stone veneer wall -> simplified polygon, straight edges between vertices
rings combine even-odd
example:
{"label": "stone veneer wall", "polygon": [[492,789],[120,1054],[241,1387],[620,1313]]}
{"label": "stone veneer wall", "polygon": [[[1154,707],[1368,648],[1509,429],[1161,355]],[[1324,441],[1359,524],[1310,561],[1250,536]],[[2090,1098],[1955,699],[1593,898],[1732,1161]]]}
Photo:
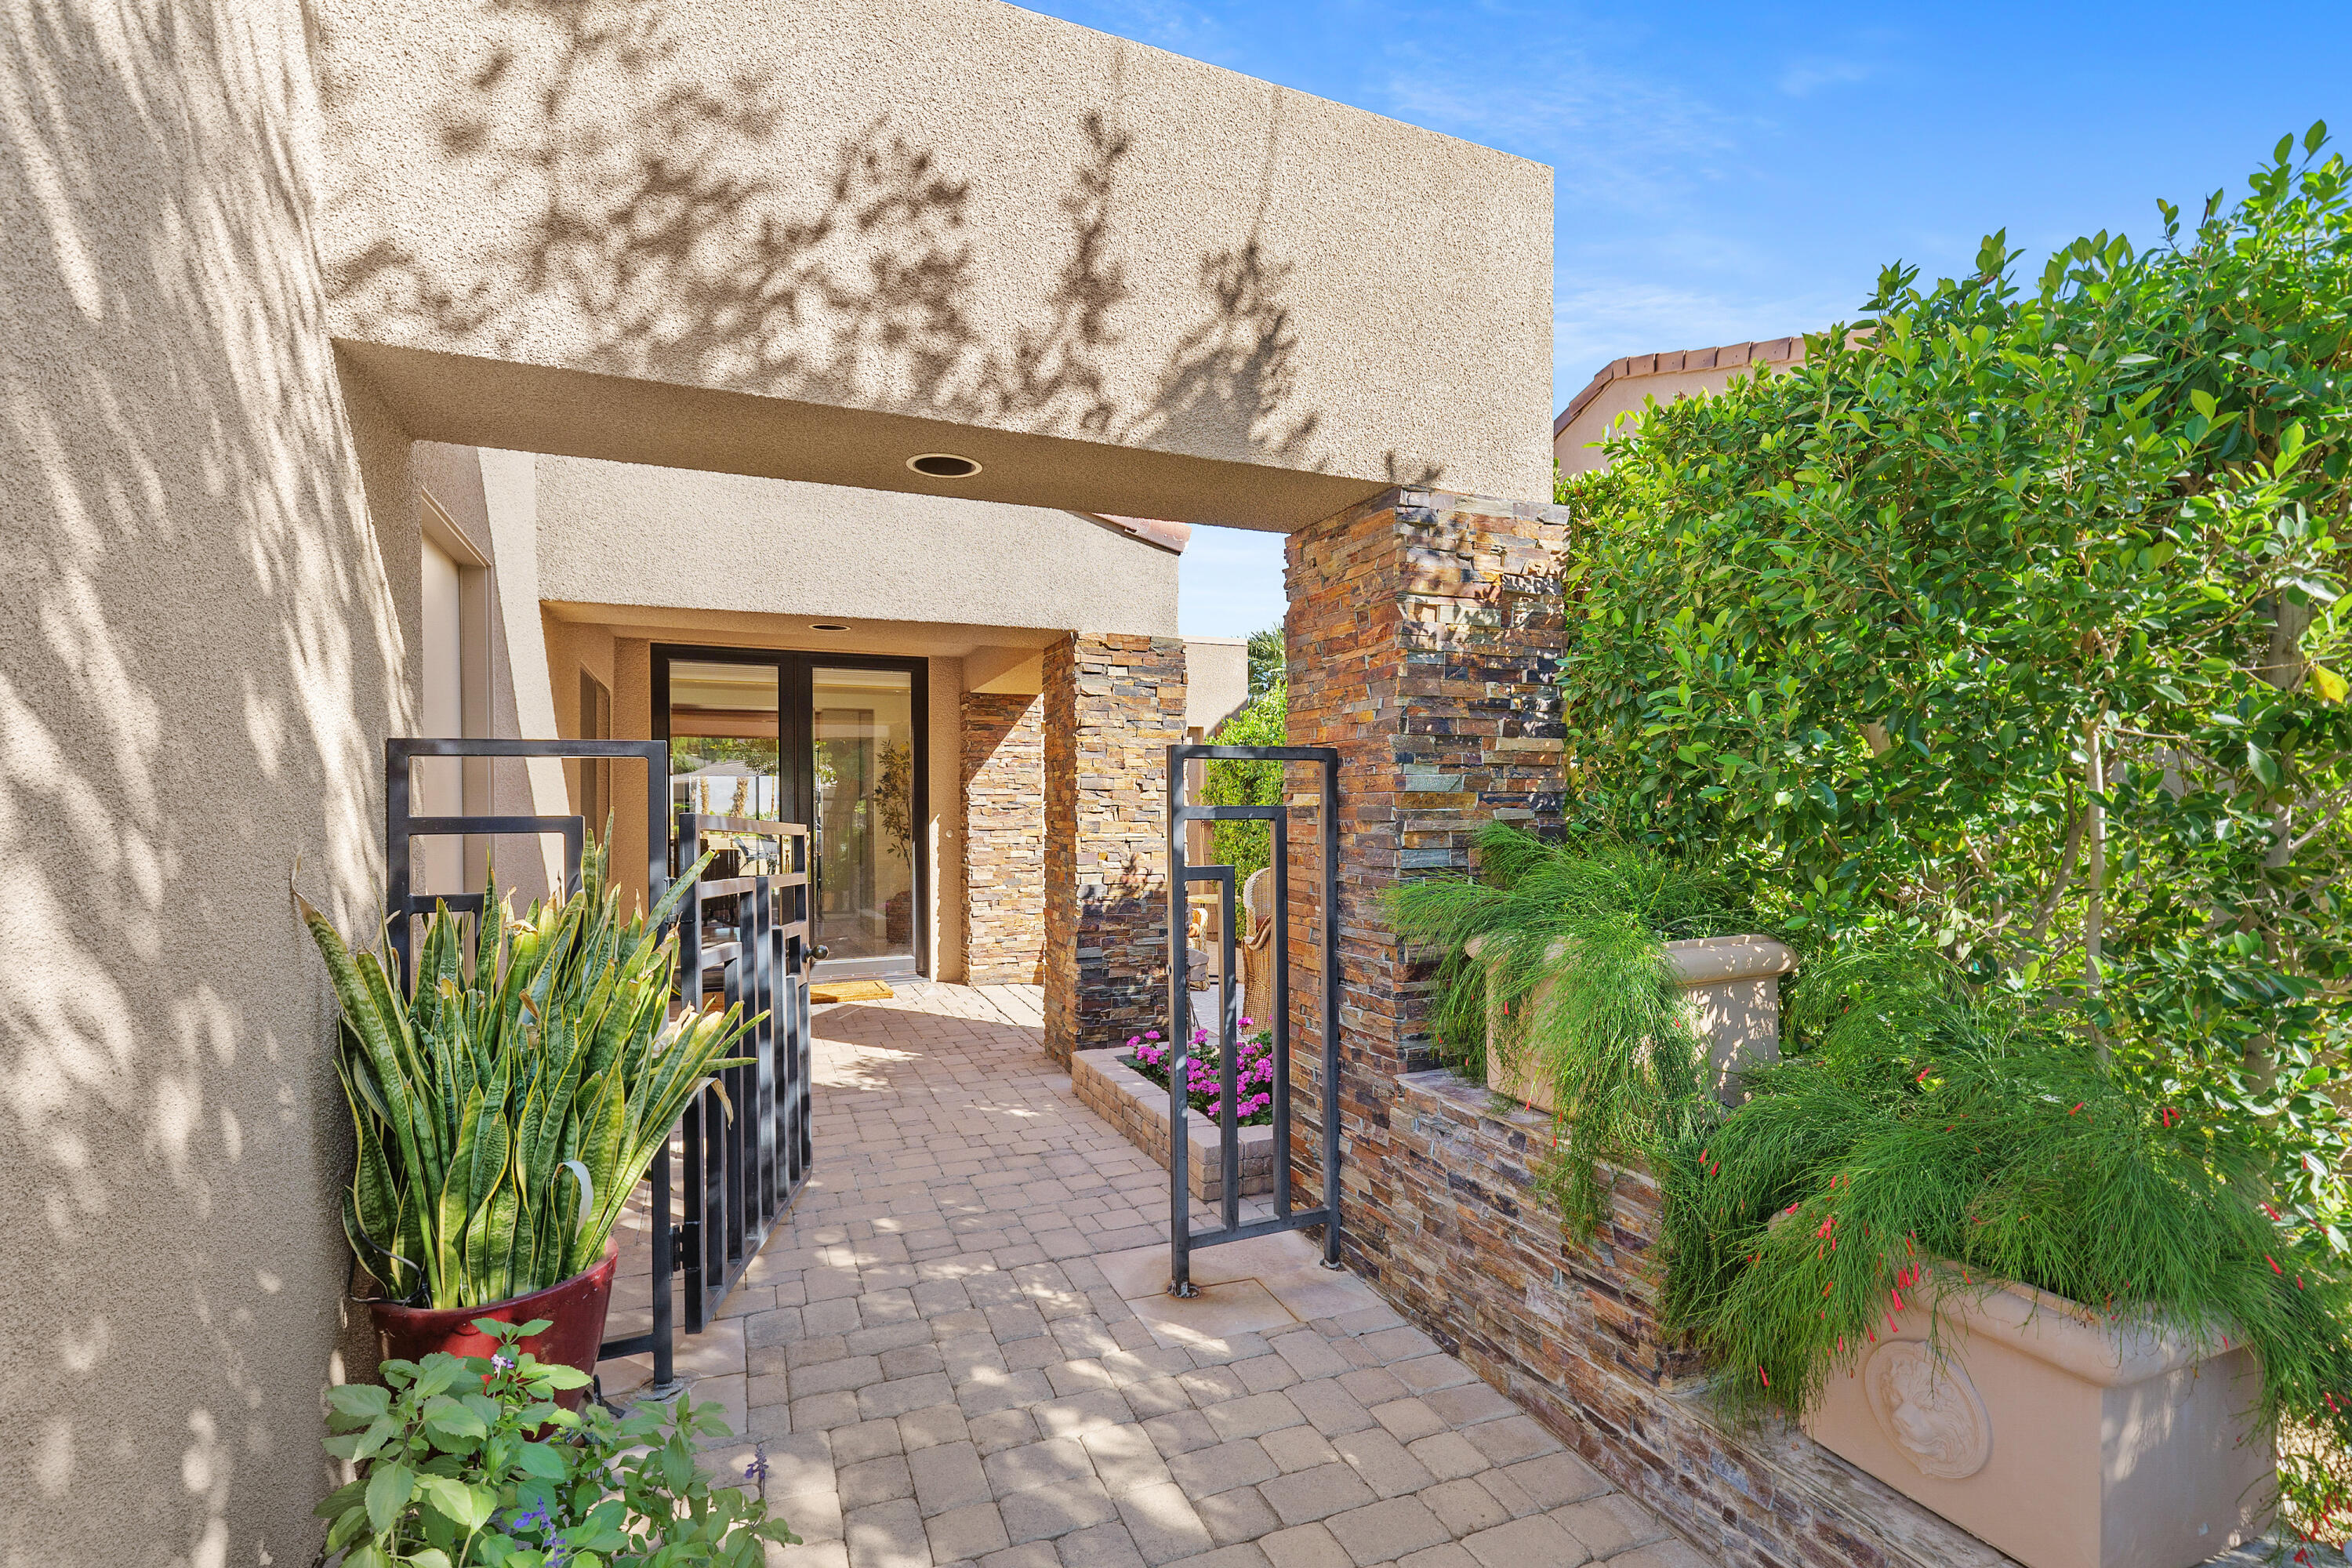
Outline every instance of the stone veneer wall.
{"label": "stone veneer wall", "polygon": [[1044,660],[1044,746],[1045,812],[1045,1043],[1049,1056],[1067,1066],[1074,1050],[1115,1047],[1159,1020],[1166,1008],[1166,748],[1181,737],[1185,700],[1184,645],[1175,638],[1079,632],[1049,646]]}
{"label": "stone veneer wall", "polygon": [[[1991,1568],[2006,1560],[1790,1430],[1729,1432],[1711,1418],[1690,1357],[1658,1331],[1645,1263],[1657,1235],[1656,1191],[1638,1174],[1620,1177],[1613,1229],[1593,1248],[1570,1248],[1534,1186],[1530,1169],[1549,1152],[1549,1119],[1523,1110],[1496,1112],[1489,1092],[1434,1068],[1421,1021],[1434,965],[1410,962],[1377,907],[1382,890],[1417,875],[1468,870],[1470,838],[1486,820],[1557,821],[1563,790],[1563,721],[1555,680],[1565,633],[1559,580],[1570,521],[1563,509],[1399,489],[1289,537],[1289,740],[1340,749],[1340,1020],[1343,1238],[1348,1262],[1401,1310],[1728,1568]],[[1295,1078],[1307,1115],[1320,1089],[1316,892],[1320,885],[1313,769],[1297,767],[1286,784],[1293,816],[1290,924]],[[1293,1141],[1300,1181],[1318,1184],[1317,1140]]]}
{"label": "stone veneer wall", "polygon": [[[1565,623],[1558,579],[1569,527],[1564,508],[1491,501],[1427,490],[1393,489],[1291,536],[1287,544],[1289,742],[1338,747],[1341,753],[1339,814],[1343,1240],[1350,1265],[1381,1280],[1390,1105],[1398,1072],[1432,1064],[1420,1018],[1431,967],[1411,965],[1377,908],[1382,891],[1412,874],[1467,870],[1471,836],[1486,819],[1557,820],[1562,790],[1563,734],[1556,677]],[[1321,883],[1314,767],[1290,769],[1293,1074],[1302,1114],[1319,1117],[1321,988],[1315,907]],[[1302,1136],[1293,1142],[1302,1192],[1320,1191],[1318,1141]]]}
{"label": "stone veneer wall", "polygon": [[1043,981],[1046,901],[1044,701],[1040,694],[993,694],[966,691],[961,698],[961,784],[964,800],[965,941],[969,983],[1035,984]]}
{"label": "stone veneer wall", "polygon": [[2000,1568],[2006,1557],[1785,1426],[1730,1427],[1708,1405],[1696,1355],[1663,1331],[1656,1318],[1655,1249],[1660,1233],[1660,1194],[1644,1173],[1616,1173],[1612,1222],[1587,1246],[1571,1245],[1533,1176],[1551,1150],[1552,1121],[1440,1068],[1397,1078],[1381,1200],[1385,1246],[1379,1286],[1386,1298],[1498,1390],[1511,1395],[1619,1487],[1651,1506],[1722,1568]]}

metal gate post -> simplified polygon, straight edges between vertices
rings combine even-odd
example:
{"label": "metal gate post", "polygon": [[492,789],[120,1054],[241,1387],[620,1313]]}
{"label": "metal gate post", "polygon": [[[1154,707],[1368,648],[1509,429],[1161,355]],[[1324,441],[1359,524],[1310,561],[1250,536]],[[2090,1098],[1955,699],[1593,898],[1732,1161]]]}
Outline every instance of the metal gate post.
{"label": "metal gate post", "polygon": [[[1324,1268],[1341,1268],[1339,966],[1338,750],[1327,747],[1251,747],[1176,744],[1168,749],[1167,813],[1169,868],[1169,1168],[1171,1175],[1171,1295],[1195,1296],[1190,1268],[1193,1249],[1281,1231],[1323,1226]],[[1312,1209],[1294,1210],[1290,1165],[1292,1099],[1288,998],[1288,804],[1268,806],[1194,806],[1186,803],[1184,766],[1195,760],[1315,763],[1322,769],[1319,830],[1322,847],[1321,956],[1323,968],[1321,1111],[1322,1202]],[[1268,821],[1276,883],[1274,1068],[1272,1100],[1277,1201],[1272,1217],[1244,1224],[1240,1215],[1239,1087],[1240,1003],[1235,973],[1236,886],[1232,866],[1188,867],[1182,834],[1190,821]],[[1188,1069],[1192,1028],[1189,983],[1188,889],[1195,883],[1215,884],[1220,890],[1219,1167],[1221,1225],[1197,1233],[1191,1227]]]}
{"label": "metal gate post", "polygon": [[[560,834],[564,841],[566,892],[578,891],[587,825],[580,816],[476,815],[418,816],[411,814],[411,763],[419,758],[604,760],[633,759],[645,763],[647,775],[647,908],[658,904],[670,885],[666,811],[667,747],[663,742],[615,740],[551,741],[465,738],[388,737],[385,743],[386,910],[402,994],[413,987],[412,920],[440,906],[480,920],[487,914],[483,892],[416,894],[413,889],[411,839],[419,837]],[[599,1359],[651,1352],[656,1389],[674,1389],[674,1326],[669,1285],[677,1261],[669,1210],[670,1184],[669,1156],[666,1148],[651,1163],[653,1321],[649,1332],[600,1344]],[[700,930],[698,917],[681,935],[681,949],[690,952]]]}

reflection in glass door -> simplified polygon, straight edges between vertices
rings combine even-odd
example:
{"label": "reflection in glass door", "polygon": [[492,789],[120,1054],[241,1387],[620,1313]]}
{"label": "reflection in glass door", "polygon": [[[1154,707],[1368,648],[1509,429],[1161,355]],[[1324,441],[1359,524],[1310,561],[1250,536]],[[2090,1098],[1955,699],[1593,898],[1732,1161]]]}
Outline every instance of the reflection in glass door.
{"label": "reflection in glass door", "polygon": [[810,672],[817,820],[815,858],[819,867],[818,941],[828,949],[833,972],[877,973],[916,968],[918,817],[916,813],[912,678],[908,670],[819,667]]}
{"label": "reflection in glass door", "polygon": [[783,804],[780,722],[782,710],[779,672],[774,663],[673,659],[668,662],[668,735],[673,811],[690,809],[701,815],[774,818]]}
{"label": "reflection in glass door", "polygon": [[[828,953],[815,972],[820,978],[919,973],[926,966],[926,738],[918,694],[929,689],[920,659],[822,658],[803,653],[658,647],[653,654],[656,731],[669,744],[672,811],[804,823],[811,828],[813,942]],[[732,875],[730,865],[715,865],[711,876]]]}

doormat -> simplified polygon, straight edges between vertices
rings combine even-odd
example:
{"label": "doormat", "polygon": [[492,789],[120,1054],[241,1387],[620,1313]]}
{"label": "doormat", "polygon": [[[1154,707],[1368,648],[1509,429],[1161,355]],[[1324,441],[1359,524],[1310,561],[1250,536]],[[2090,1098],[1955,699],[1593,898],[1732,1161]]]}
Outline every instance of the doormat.
{"label": "doormat", "polygon": [[878,980],[854,979],[823,983],[811,983],[808,994],[812,1005],[889,999],[895,994],[889,985]]}

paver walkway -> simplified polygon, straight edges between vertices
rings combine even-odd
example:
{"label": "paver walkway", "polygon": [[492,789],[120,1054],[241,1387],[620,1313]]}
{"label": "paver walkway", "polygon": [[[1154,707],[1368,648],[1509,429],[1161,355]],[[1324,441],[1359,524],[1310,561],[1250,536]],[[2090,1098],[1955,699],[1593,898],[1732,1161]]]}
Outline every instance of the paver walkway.
{"label": "paver walkway", "polygon": [[[1203,1298],[1180,1304],[1164,1298],[1167,1194],[1164,1172],[1076,1100],[1032,1026],[1034,998],[918,984],[888,1004],[845,1004],[816,1014],[816,1167],[788,1226],[768,1244],[709,1332],[682,1342],[679,1367],[745,1436],[712,1458],[736,1476],[759,1441],[771,1468],[767,1496],[807,1542],[771,1556],[782,1568],[1705,1568],[1705,1560],[1350,1277],[1319,1271],[1312,1246],[1295,1235],[1201,1253]],[[608,1363],[607,1391],[644,1373]]]}

